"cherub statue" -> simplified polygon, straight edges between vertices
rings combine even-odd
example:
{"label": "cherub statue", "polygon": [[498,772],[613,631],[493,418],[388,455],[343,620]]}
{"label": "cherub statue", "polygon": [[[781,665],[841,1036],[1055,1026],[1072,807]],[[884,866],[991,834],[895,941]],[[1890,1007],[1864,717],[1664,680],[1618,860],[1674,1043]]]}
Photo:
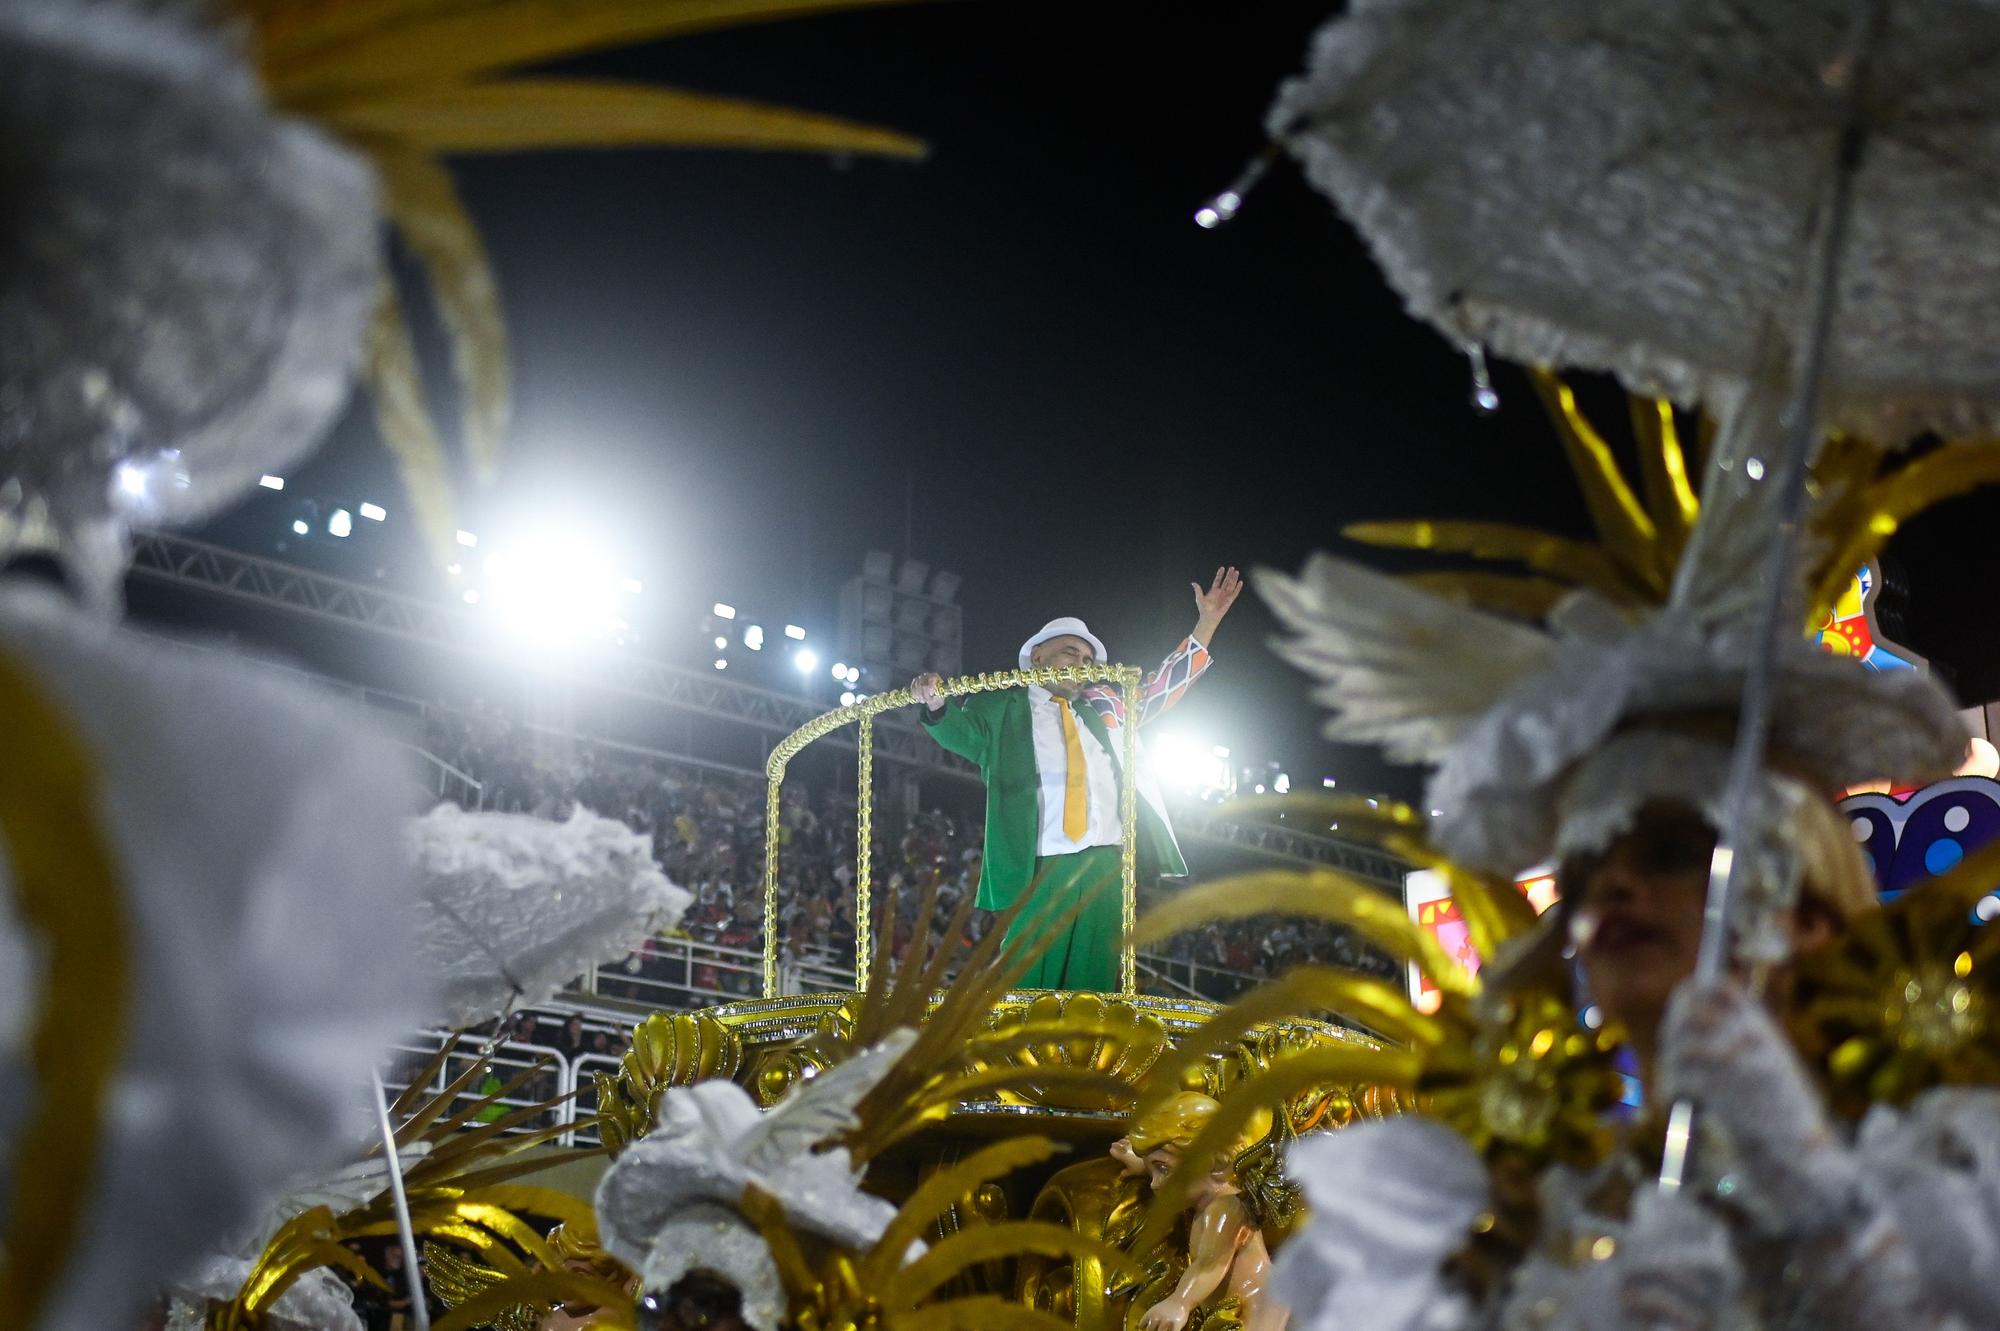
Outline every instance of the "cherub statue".
{"label": "cherub statue", "polygon": [[[1289,1312],[1267,1293],[1271,1259],[1265,1239],[1247,1207],[1232,1164],[1220,1160],[1193,1196],[1187,1267],[1170,1295],[1145,1312],[1139,1323],[1140,1331],[1183,1331],[1198,1306],[1221,1290],[1238,1300],[1243,1331],[1284,1331]],[[1131,1175],[1145,1175],[1151,1188],[1159,1188],[1220,1105],[1213,1097],[1193,1091],[1178,1094],[1135,1117],[1128,1135],[1113,1143],[1109,1152]]]}

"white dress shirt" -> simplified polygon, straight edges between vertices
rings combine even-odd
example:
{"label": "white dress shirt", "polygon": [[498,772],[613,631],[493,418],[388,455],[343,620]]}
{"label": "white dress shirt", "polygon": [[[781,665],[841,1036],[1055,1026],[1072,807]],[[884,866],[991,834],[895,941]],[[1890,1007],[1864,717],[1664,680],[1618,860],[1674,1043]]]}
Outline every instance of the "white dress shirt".
{"label": "white dress shirt", "polygon": [[[1071,854],[1091,847],[1122,844],[1122,827],[1116,770],[1109,751],[1080,717],[1073,717],[1086,767],[1087,825],[1082,839],[1073,839],[1063,830],[1068,761],[1059,704],[1051,691],[1033,684],[1028,689],[1040,798],[1040,831],[1037,853],[1042,856]],[[1071,707],[1090,706],[1080,699]]]}

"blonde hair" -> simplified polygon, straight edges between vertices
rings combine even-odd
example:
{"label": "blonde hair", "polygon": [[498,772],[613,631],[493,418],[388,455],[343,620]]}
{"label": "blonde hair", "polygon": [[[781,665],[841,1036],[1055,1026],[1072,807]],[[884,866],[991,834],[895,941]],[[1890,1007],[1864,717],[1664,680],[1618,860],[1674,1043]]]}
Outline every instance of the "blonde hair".
{"label": "blonde hair", "polygon": [[1220,1108],[1219,1101],[1201,1092],[1183,1091],[1136,1115],[1128,1133],[1128,1139],[1134,1152],[1142,1157],[1166,1145],[1186,1149]]}

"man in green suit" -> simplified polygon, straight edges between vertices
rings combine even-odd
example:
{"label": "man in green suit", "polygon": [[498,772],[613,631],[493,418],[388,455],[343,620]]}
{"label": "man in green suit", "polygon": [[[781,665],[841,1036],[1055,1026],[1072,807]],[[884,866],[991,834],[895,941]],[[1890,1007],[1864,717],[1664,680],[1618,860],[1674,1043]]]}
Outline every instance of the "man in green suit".
{"label": "man in green suit", "polygon": [[[911,683],[927,728],[940,745],[977,763],[987,786],[985,850],[977,905],[989,910],[1006,910],[1033,887],[1036,897],[1017,915],[1009,937],[1048,926],[1076,910],[1022,981],[1023,987],[1116,990],[1121,944],[1122,744],[1115,738],[1126,720],[1118,689],[1098,686],[1059,685],[977,694],[947,702],[939,694],[940,677],[927,673]],[[1208,590],[1192,583],[1199,617],[1193,631],[1143,684],[1137,724],[1143,725],[1176,703],[1209,665],[1213,634],[1242,588],[1234,567],[1218,570]],[[1141,875],[1182,876],[1187,872],[1157,789],[1143,770],[1138,775],[1138,867]],[[1023,644],[1018,658],[1023,669],[1084,665],[1107,660],[1104,646],[1079,619],[1052,620]]]}

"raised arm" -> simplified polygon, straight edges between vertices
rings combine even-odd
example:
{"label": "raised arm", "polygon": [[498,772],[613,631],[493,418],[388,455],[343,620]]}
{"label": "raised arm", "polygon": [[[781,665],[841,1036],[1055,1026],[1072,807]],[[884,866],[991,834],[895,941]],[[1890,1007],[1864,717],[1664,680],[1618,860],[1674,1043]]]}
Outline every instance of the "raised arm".
{"label": "raised arm", "polygon": [[[1193,630],[1141,684],[1139,725],[1145,725],[1174,706],[1211,663],[1210,651],[1215,633],[1242,590],[1243,582],[1236,567],[1219,568],[1206,592],[1199,583],[1192,583],[1199,616]],[[1109,728],[1123,723],[1123,699],[1118,689],[1108,686],[1094,686],[1084,691],[1085,699],[1098,711]]]}

